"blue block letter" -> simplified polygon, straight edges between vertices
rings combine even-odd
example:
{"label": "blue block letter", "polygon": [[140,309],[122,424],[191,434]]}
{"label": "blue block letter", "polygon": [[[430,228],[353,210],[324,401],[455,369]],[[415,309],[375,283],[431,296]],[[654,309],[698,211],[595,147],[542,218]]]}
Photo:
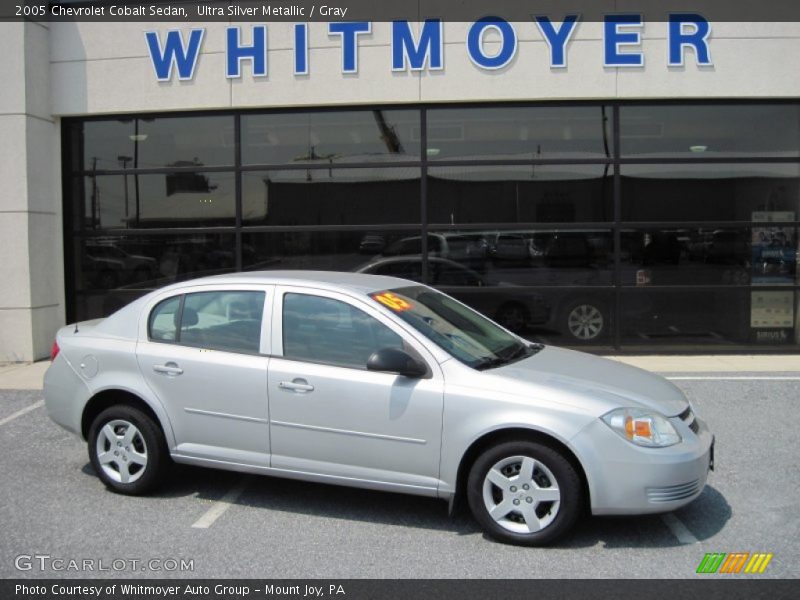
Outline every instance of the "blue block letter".
{"label": "blue block letter", "polygon": [[443,66],[443,43],[442,22],[437,19],[429,19],[424,22],[421,29],[419,43],[415,43],[409,22],[402,20],[393,22],[392,31],[392,71],[405,71],[408,67],[412,71],[422,71],[425,67],[426,59],[430,70],[440,70]]}
{"label": "blue block letter", "polygon": [[548,17],[544,16],[535,17],[536,23],[544,38],[550,47],[551,55],[550,66],[554,68],[561,68],[566,67],[567,63],[566,58],[566,47],[575,28],[579,17],[579,15],[574,14],[566,16],[560,28],[556,29]]}
{"label": "blue block letter", "polygon": [[[694,49],[698,65],[712,65],[708,43],[708,37],[711,31],[710,23],[699,14],[670,14],[669,19],[669,66],[684,66],[684,48],[691,45]],[[692,28],[689,32],[684,31],[685,26]]]}
{"label": "blue block letter", "polygon": [[252,27],[253,39],[253,44],[249,46],[240,45],[240,31],[238,27],[228,27],[227,32],[227,55],[226,78],[239,78],[241,74],[241,61],[246,60],[252,61],[252,73],[254,77],[265,77],[267,73],[267,27],[262,25]]}
{"label": "blue block letter", "polygon": [[189,80],[193,78],[205,29],[191,29],[189,36],[188,46],[184,44],[180,31],[175,30],[167,31],[166,40],[162,48],[157,32],[145,32],[146,41],[148,45],[151,61],[158,81],[170,81],[173,65],[177,67],[179,80]]}
{"label": "blue block letter", "polygon": [[309,73],[308,60],[308,27],[307,23],[295,24],[294,30],[295,38],[294,50],[295,56],[294,75],[305,75]]}
{"label": "blue block letter", "polygon": [[[484,17],[473,24],[468,33],[467,47],[469,56],[473,63],[477,66],[484,69],[499,69],[507,65],[515,56],[517,48],[517,41],[514,28],[510,23],[498,17]],[[493,56],[487,56],[483,51],[483,36],[488,29],[493,29],[501,35],[502,40],[500,52]]]}
{"label": "blue block letter", "polygon": [[644,57],[640,52],[623,54],[619,52],[620,46],[641,45],[640,31],[620,31],[619,27],[641,27],[643,22],[640,14],[621,14],[619,15],[609,15],[605,17],[604,33],[605,47],[605,55],[604,66],[611,67],[636,67],[644,65]]}
{"label": "blue block letter", "polygon": [[368,22],[345,22],[341,23],[329,23],[329,35],[339,35],[342,40],[342,73],[357,73],[358,67],[357,36],[363,33],[369,33],[372,25]]}

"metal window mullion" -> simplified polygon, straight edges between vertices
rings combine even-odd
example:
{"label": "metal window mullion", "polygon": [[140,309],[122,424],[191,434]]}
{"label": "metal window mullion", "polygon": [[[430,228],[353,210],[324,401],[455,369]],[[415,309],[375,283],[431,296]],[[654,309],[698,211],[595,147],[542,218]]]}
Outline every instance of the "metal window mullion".
{"label": "metal window mullion", "polygon": [[427,175],[428,171],[427,148],[427,107],[422,107],[420,111],[420,142],[421,164],[420,193],[420,206],[421,262],[421,277],[423,282],[429,283],[428,278],[429,263],[428,260],[428,215],[427,210],[428,198]]}
{"label": "metal window mullion", "polygon": [[238,272],[242,271],[242,217],[243,213],[242,202],[242,183],[241,160],[241,114],[234,114],[234,153],[235,169],[234,178],[235,200],[235,270]]}
{"label": "metal window mullion", "polygon": [[612,111],[614,171],[613,176],[613,209],[614,213],[613,220],[614,275],[613,346],[616,352],[621,349],[621,320],[622,312],[621,303],[622,299],[621,282],[621,233],[620,224],[622,219],[621,208],[621,185],[620,162],[620,116],[619,104],[615,103],[612,107]]}

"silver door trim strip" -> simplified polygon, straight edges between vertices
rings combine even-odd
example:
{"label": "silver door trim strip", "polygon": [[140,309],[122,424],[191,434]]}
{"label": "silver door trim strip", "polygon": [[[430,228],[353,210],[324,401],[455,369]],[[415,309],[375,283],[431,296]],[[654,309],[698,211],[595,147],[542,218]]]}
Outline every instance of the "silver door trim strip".
{"label": "silver door trim strip", "polygon": [[184,411],[191,414],[197,414],[207,416],[217,417],[252,422],[268,424],[270,420],[261,418],[238,415],[209,411],[186,407]]}
{"label": "silver door trim strip", "polygon": [[278,421],[274,421],[270,422],[274,425],[292,428],[304,429],[346,435],[363,437],[401,442],[405,443],[420,444],[426,444],[427,440],[421,439],[404,437],[379,434],[340,429]]}

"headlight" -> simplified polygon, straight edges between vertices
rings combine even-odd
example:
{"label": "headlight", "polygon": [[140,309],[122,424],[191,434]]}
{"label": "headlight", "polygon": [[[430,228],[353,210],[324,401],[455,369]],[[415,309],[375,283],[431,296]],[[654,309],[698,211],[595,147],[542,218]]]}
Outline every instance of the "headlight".
{"label": "headlight", "polygon": [[621,408],[612,411],[603,416],[602,420],[623,438],[637,445],[647,447],[664,447],[676,444],[681,441],[681,437],[667,418],[657,412],[633,408]]}

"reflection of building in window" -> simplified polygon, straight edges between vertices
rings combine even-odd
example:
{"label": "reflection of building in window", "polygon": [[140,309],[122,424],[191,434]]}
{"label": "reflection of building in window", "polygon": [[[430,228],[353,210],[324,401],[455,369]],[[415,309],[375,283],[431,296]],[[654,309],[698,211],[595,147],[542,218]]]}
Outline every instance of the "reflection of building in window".
{"label": "reflection of building in window", "polygon": [[[166,175],[166,194],[168,197],[178,193],[209,193],[218,187],[210,183],[208,177],[202,174],[193,172],[180,172]],[[169,165],[171,167],[200,167],[204,165],[196,160],[192,161],[178,161]]]}

